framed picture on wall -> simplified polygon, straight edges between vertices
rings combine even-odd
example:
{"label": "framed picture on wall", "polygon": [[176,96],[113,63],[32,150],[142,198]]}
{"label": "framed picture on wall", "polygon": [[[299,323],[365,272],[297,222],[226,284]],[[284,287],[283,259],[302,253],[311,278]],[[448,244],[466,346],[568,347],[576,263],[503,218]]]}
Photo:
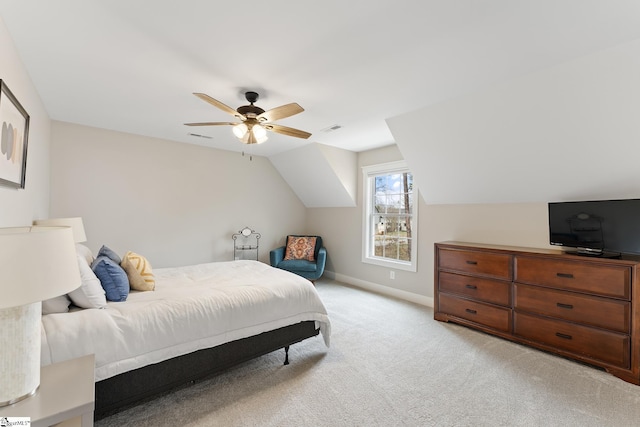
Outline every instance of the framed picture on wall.
{"label": "framed picture on wall", "polygon": [[29,116],[25,110],[6,85],[4,81],[0,79],[0,124],[1,128],[0,141],[0,185],[24,189],[25,183],[27,152],[27,146],[29,126]]}

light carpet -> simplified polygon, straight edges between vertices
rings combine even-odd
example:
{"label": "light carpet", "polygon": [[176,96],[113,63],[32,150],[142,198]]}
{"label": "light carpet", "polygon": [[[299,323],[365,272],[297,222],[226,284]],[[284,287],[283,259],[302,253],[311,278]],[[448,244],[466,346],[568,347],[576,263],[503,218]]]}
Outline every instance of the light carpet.
{"label": "light carpet", "polygon": [[327,308],[332,324],[331,348],[326,348],[319,336],[290,347],[290,365],[283,367],[284,351],[278,351],[244,364],[225,373],[171,393],[96,422],[96,427],[129,426],[427,426],[640,426],[640,387],[625,382],[597,369],[459,326],[435,321],[432,309],[354,288],[329,280],[316,281],[318,291]]}

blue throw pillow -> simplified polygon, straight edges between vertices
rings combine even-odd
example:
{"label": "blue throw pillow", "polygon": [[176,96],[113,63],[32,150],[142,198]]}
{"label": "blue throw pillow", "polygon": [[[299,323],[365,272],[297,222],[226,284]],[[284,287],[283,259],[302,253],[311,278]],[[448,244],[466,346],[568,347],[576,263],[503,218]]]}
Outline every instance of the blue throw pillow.
{"label": "blue throw pillow", "polygon": [[104,256],[108,257],[110,259],[115,263],[119,265],[121,263],[121,259],[117,253],[108,247],[104,245],[100,248],[100,249],[97,255],[97,257]]}
{"label": "blue throw pillow", "polygon": [[129,292],[129,284],[128,277],[124,269],[117,264],[107,256],[103,255],[96,258],[91,267],[98,278],[106,294],[106,299],[110,301],[121,302],[127,299]]}

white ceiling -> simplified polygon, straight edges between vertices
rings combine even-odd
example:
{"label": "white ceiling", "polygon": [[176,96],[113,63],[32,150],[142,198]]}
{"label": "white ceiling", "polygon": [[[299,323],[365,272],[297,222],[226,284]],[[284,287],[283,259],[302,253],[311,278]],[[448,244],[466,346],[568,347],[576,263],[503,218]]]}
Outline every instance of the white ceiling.
{"label": "white ceiling", "polygon": [[[267,156],[316,142],[355,151],[387,145],[394,142],[384,120],[430,105],[640,37],[640,0],[327,0],[323,1],[101,0],[0,0],[0,14],[52,119],[166,139]],[[193,96],[191,92],[204,92],[234,108],[245,103],[244,90],[256,90],[261,96],[257,104],[266,110],[295,101],[307,110],[278,123],[313,133],[309,141],[270,133],[270,140],[258,146],[246,147],[232,137],[230,127],[187,128],[183,122],[235,120],[230,116]],[[187,135],[191,132],[212,136],[210,140]],[[335,125],[343,127],[330,133],[322,130]]]}

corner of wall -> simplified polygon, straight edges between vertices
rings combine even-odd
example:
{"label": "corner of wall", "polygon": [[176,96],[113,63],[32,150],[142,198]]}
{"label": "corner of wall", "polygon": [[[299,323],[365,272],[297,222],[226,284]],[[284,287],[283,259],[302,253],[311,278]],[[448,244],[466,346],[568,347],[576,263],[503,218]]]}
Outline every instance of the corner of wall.
{"label": "corner of wall", "polygon": [[269,160],[307,208],[332,207],[356,207],[357,181],[357,153],[316,143],[312,143],[299,148],[269,157]]}

